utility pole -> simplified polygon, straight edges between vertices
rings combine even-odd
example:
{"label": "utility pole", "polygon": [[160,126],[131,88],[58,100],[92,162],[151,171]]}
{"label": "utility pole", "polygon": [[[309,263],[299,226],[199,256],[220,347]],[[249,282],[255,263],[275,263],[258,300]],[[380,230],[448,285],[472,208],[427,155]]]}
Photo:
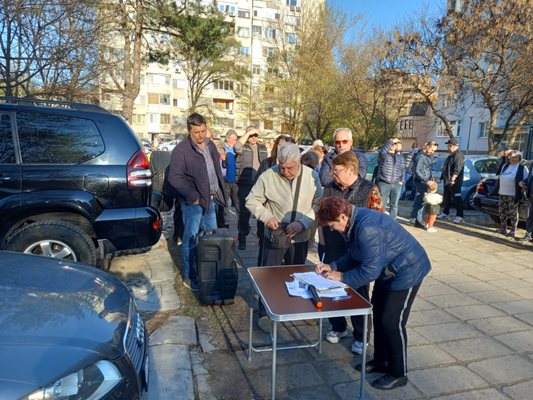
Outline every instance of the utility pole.
{"label": "utility pole", "polygon": [[467,155],[469,154],[469,150],[470,140],[472,124],[473,117],[471,114],[469,117],[470,119],[468,135],[466,150],[465,154]]}

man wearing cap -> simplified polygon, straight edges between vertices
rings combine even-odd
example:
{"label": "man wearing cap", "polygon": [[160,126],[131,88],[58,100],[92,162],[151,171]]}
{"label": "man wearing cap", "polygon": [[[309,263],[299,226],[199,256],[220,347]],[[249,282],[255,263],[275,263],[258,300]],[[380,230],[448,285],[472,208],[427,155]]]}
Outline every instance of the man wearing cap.
{"label": "man wearing cap", "polygon": [[443,201],[441,206],[442,208],[442,212],[439,216],[439,218],[448,218],[449,212],[452,205],[456,208],[456,216],[453,222],[458,223],[464,222],[463,217],[463,204],[461,196],[461,189],[463,181],[464,171],[464,155],[459,149],[459,142],[454,138],[452,138],[446,142],[449,154],[443,165],[441,180],[442,180],[444,187]]}
{"label": "man wearing cap", "polygon": [[[245,129],[245,134],[238,138],[234,146],[234,151],[236,155],[236,167],[238,191],[238,203],[243,206],[246,202],[246,198],[250,192],[255,181],[256,174],[262,161],[268,157],[268,151],[265,145],[258,142],[259,132],[255,126],[250,126]],[[238,226],[238,235],[239,243],[238,247],[241,251],[246,249],[246,238],[250,230],[249,220],[251,215],[249,210],[245,206],[239,207]]]}
{"label": "man wearing cap", "polygon": [[402,145],[401,141],[397,138],[391,138],[383,145],[379,152],[378,161],[377,184],[380,190],[384,208],[394,220],[397,218],[398,204],[405,175],[405,161],[401,153]]}
{"label": "man wearing cap", "polygon": [[433,155],[437,149],[438,145],[435,141],[428,141],[425,145],[422,151],[417,154],[419,156],[412,161],[416,164],[413,165],[413,180],[416,190],[416,195],[412,207],[410,217],[410,223],[411,223],[418,227],[425,228],[423,217],[423,208],[424,210],[423,198],[428,189],[428,182],[433,180],[432,171]]}

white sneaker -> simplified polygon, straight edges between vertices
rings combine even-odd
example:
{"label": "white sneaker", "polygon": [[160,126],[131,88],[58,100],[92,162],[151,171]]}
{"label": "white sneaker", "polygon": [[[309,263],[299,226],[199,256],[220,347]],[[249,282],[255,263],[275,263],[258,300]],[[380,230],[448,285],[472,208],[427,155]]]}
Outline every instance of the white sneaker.
{"label": "white sneaker", "polygon": [[429,233],[433,233],[437,232],[437,229],[433,227],[429,227],[425,230]]}
{"label": "white sneaker", "polygon": [[360,356],[363,352],[363,343],[358,341],[354,341],[351,348],[352,353],[359,354]]}
{"label": "white sneaker", "polygon": [[342,338],[348,335],[350,331],[346,330],[342,332],[338,332],[331,330],[333,331],[328,332],[326,336],[326,340],[331,343],[335,344],[339,342],[341,338]]}
{"label": "white sneaker", "polygon": [[464,219],[461,217],[455,217],[453,220],[454,223],[464,223]]}
{"label": "white sneaker", "polygon": [[415,225],[416,221],[416,218],[412,218],[410,219],[409,219],[408,223],[412,225]]}
{"label": "white sneaker", "polygon": [[443,213],[441,213],[437,215],[437,219],[448,219],[448,215]]}

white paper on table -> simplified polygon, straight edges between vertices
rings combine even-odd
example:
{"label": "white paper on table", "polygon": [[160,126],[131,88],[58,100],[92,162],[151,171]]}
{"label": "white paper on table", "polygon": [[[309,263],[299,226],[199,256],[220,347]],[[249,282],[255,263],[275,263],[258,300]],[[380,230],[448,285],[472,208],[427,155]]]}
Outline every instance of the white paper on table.
{"label": "white paper on table", "polygon": [[342,282],[331,280],[313,271],[313,272],[296,273],[292,274],[293,278],[307,284],[315,286],[316,290],[323,293],[320,294],[323,295],[325,291],[329,291],[335,289],[342,289],[347,288],[347,285]]}
{"label": "white paper on table", "polygon": [[[285,282],[288,292],[290,296],[300,297],[305,299],[309,299],[312,297],[307,289],[307,285],[304,284],[295,279],[294,281],[290,282]],[[340,288],[336,289],[332,289],[325,292],[319,293],[319,297],[326,297],[330,298],[346,296],[346,292],[344,288]]]}

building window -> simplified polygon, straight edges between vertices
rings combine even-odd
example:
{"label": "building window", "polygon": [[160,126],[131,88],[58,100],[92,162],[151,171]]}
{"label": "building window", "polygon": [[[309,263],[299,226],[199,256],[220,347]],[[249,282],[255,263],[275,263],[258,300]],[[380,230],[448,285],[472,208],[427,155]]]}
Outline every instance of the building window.
{"label": "building window", "polygon": [[253,12],[253,16],[257,18],[261,16],[261,14],[262,14],[260,9],[258,8],[254,8]]}
{"label": "building window", "polygon": [[253,64],[252,69],[252,73],[256,75],[260,75],[261,73],[261,66],[257,64]]}
{"label": "building window", "polygon": [[238,12],[238,17],[243,18],[250,18],[250,14],[249,10],[239,9]]}
{"label": "building window", "polygon": [[298,0],[286,0],[286,4],[287,6],[291,6],[295,7],[298,6]]}
{"label": "building window", "polygon": [[218,6],[219,11],[230,15],[235,15],[236,9],[237,8],[233,5],[221,3],[219,3]]}
{"label": "building window", "polygon": [[178,103],[177,99],[173,99],[173,107],[177,107]]}
{"label": "building window", "polygon": [[263,122],[263,126],[265,130],[272,130],[273,128],[273,121],[271,120],[264,120]]}
{"label": "building window", "polygon": [[265,88],[265,92],[268,93],[274,93],[275,90],[273,85],[266,85]]}
{"label": "building window", "polygon": [[287,33],[286,36],[286,40],[288,44],[296,44],[297,38],[295,33]]}
{"label": "building window", "polygon": [[160,94],[160,104],[163,105],[170,105],[170,95],[168,94]]}
{"label": "building window", "polygon": [[103,101],[107,101],[107,102],[111,101],[111,94],[109,93],[103,93],[102,96]]}
{"label": "building window", "polygon": [[159,123],[159,114],[155,113],[149,113],[148,115],[149,119],[149,123],[153,124],[158,123]]}
{"label": "building window", "polygon": [[[449,121],[450,126],[451,130],[453,136],[458,137],[460,136],[461,121]],[[437,137],[448,137],[445,126],[443,122],[441,122],[437,133]]]}
{"label": "building window", "polygon": [[239,47],[238,49],[238,53],[245,56],[248,56],[250,53],[249,47]]}
{"label": "building window", "polygon": [[219,90],[234,90],[234,83],[231,81],[216,81],[213,83],[214,89]]}
{"label": "building window", "polygon": [[269,47],[263,46],[262,49],[262,54],[264,58],[271,57],[273,57],[274,53],[274,49],[273,47]]}
{"label": "building window", "polygon": [[159,104],[159,94],[157,93],[148,93],[148,104]]}
{"label": "building window", "polygon": [[246,38],[250,37],[250,29],[247,27],[238,27],[237,31],[237,35],[240,37],[242,37]]}
{"label": "building window", "polygon": [[479,138],[487,138],[488,136],[488,127],[486,122],[480,122],[479,125]]}
{"label": "building window", "polygon": [[145,114],[133,114],[133,123],[136,124],[145,124],[146,118]]}
{"label": "building window", "polygon": [[278,29],[266,27],[265,30],[265,37],[269,39],[275,39],[279,37],[279,31]]}
{"label": "building window", "polygon": [[252,26],[252,33],[253,37],[257,38],[261,37],[262,33],[262,27],[260,26]]}
{"label": "building window", "polygon": [[160,124],[170,124],[170,114],[160,114]]}

